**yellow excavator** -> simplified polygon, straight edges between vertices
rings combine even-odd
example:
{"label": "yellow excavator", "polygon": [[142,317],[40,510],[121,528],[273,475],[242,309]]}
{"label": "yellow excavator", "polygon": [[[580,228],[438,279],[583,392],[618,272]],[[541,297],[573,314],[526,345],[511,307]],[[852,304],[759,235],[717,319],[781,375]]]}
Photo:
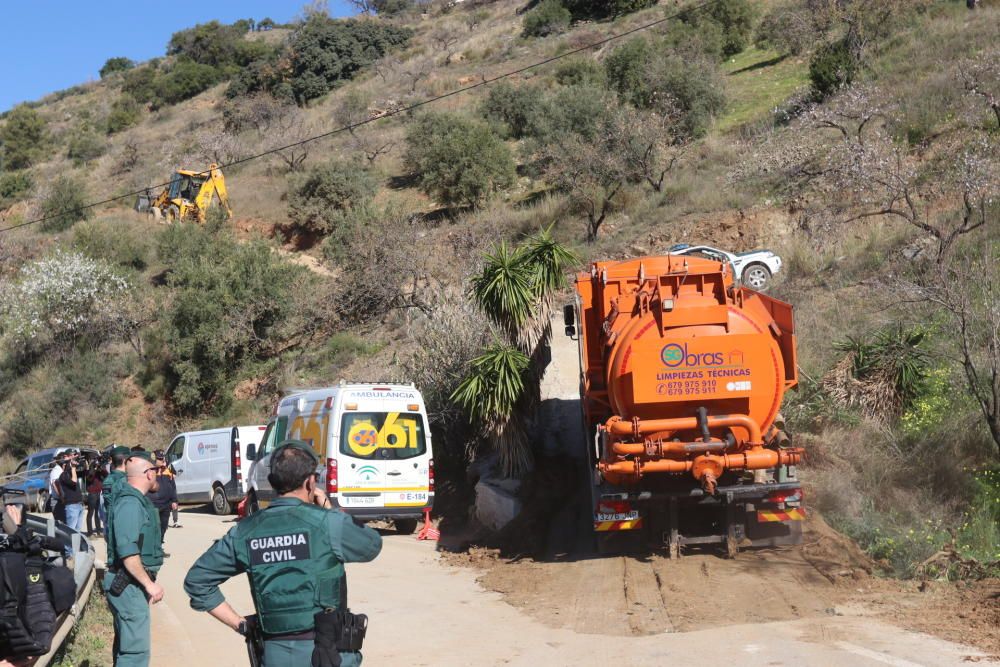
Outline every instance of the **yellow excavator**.
{"label": "yellow excavator", "polygon": [[178,169],[168,185],[157,196],[150,190],[138,195],[135,205],[135,211],[148,212],[158,219],[164,219],[169,222],[178,221],[189,221],[204,223],[209,208],[217,196],[220,205],[225,209],[228,218],[232,218],[233,213],[230,206],[224,177],[217,164],[211,164],[206,171],[197,171]]}

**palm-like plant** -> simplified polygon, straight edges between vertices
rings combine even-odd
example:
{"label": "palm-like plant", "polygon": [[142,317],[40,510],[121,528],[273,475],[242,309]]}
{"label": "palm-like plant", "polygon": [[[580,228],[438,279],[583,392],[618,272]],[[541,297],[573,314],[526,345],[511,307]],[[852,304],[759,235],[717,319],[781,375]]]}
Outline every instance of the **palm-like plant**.
{"label": "palm-like plant", "polygon": [[506,338],[506,343],[496,343],[470,364],[469,373],[451,397],[464,407],[472,420],[480,422],[497,450],[506,474],[515,474],[526,467],[531,458],[525,427],[538,401],[540,370],[538,366],[539,352],[551,333],[550,317],[553,292],[565,286],[567,269],[578,260],[575,255],[554,240],[550,228],[541,231],[513,250],[503,243],[486,255],[482,271],[473,279],[471,293],[474,301]]}
{"label": "palm-like plant", "polygon": [[452,400],[464,408],[472,420],[481,423],[484,431],[495,443],[504,471],[509,474],[524,469],[531,460],[522,423],[511,419],[525,394],[525,383],[527,372],[531,364],[530,359],[515,347],[496,341],[480,355],[471,361],[468,374],[451,395]]}

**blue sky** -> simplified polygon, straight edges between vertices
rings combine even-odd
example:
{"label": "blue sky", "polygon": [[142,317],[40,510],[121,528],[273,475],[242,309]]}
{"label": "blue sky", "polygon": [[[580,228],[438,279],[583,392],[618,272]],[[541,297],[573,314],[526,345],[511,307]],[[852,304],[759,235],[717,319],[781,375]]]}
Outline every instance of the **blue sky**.
{"label": "blue sky", "polygon": [[[156,3],[145,0],[39,0],[29,1],[17,0],[2,3],[4,34],[0,42],[0,113],[19,103],[38,99],[49,93],[99,78],[99,69],[109,57],[124,56],[139,62],[163,55],[171,34],[182,29],[213,20],[230,23],[240,18],[260,19],[268,16],[281,24],[298,15],[305,1],[255,0],[217,0],[194,2],[171,0]],[[329,4],[331,16],[343,16],[353,13],[346,0],[331,0]]]}

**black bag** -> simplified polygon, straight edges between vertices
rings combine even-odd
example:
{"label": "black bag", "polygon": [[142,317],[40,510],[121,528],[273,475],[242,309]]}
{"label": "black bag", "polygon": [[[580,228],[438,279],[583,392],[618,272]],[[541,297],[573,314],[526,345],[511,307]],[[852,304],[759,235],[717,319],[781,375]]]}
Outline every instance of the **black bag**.
{"label": "black bag", "polygon": [[44,576],[54,610],[57,615],[69,610],[76,602],[76,584],[72,570],[64,567],[55,567],[49,566],[44,569]]}
{"label": "black bag", "polygon": [[[29,579],[26,554],[14,552],[1,552],[0,557],[0,655],[12,657],[21,657],[43,655],[48,651],[49,645],[40,643],[29,629],[24,616],[28,599]],[[51,630],[48,637],[51,643]]]}
{"label": "black bag", "polygon": [[23,613],[23,618],[27,629],[31,634],[35,642],[44,649],[42,654],[46,653],[51,645],[56,623],[56,612],[49,594],[49,588],[45,579],[45,571],[53,568],[44,562],[41,558],[29,556],[26,560],[27,582],[26,597]]}

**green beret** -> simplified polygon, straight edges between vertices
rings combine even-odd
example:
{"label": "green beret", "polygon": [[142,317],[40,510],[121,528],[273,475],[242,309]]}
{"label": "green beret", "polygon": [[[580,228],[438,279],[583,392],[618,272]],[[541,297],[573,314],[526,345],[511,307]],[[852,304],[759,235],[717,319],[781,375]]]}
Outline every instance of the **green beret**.
{"label": "green beret", "polygon": [[125,446],[116,446],[110,451],[111,456],[122,456],[127,458],[131,456],[132,452],[130,448]]}
{"label": "green beret", "polygon": [[278,451],[285,447],[292,447],[308,453],[313,460],[314,464],[318,463],[319,460],[317,455],[309,444],[301,440],[289,439],[281,442],[275,449],[272,456],[276,455]]}
{"label": "green beret", "polygon": [[139,458],[151,463],[155,463],[152,453],[147,451],[131,451],[131,458]]}

